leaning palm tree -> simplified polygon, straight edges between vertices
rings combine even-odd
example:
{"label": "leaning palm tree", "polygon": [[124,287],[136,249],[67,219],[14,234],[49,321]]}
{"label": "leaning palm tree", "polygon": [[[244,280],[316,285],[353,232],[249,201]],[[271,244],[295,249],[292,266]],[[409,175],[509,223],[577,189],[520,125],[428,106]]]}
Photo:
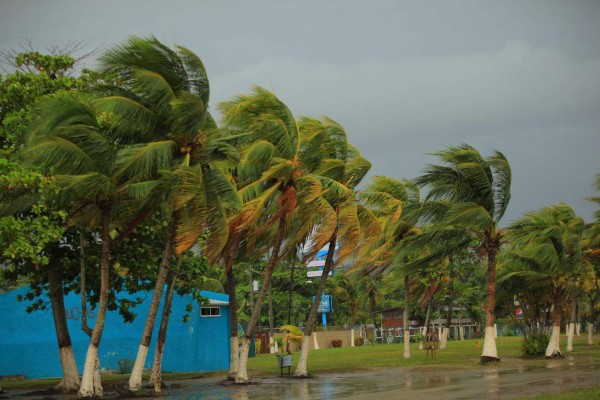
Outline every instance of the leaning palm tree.
{"label": "leaning palm tree", "polygon": [[356,148],[347,142],[345,132],[342,126],[326,117],[323,122],[309,118],[303,118],[300,124],[301,132],[307,143],[316,143],[316,146],[308,145],[302,149],[302,158],[307,166],[312,165],[324,190],[320,196],[310,203],[309,207],[314,207],[314,203],[322,204],[319,213],[311,213],[299,206],[297,239],[310,238],[312,245],[304,258],[309,259],[325,244],[328,248],[320,281],[314,295],[315,299],[310,307],[306,322],[300,356],[294,376],[303,377],[308,376],[307,365],[310,338],[315,327],[317,313],[329,274],[336,266],[341,264],[347,257],[356,252],[361,239],[375,237],[379,232],[375,217],[356,201],[354,190],[370,169],[371,163],[364,158]]}
{"label": "leaning palm tree", "polygon": [[364,202],[378,218],[382,227],[382,235],[370,246],[366,246],[363,250],[359,265],[364,266],[364,273],[379,276],[393,270],[401,270],[404,281],[404,289],[405,293],[404,306],[404,358],[410,358],[409,335],[409,294],[412,272],[408,267],[408,262],[413,256],[410,251],[405,251],[405,244],[408,239],[419,234],[421,230],[417,225],[421,205],[419,188],[408,180],[400,181],[378,175],[361,195]]}
{"label": "leaning palm tree", "polygon": [[260,87],[255,87],[252,94],[239,96],[233,100],[221,104],[225,127],[241,132],[249,137],[266,144],[265,157],[270,160],[264,172],[250,169],[250,174],[260,174],[258,179],[249,181],[239,192],[244,202],[243,217],[238,229],[243,230],[250,229],[251,237],[272,237],[269,260],[265,269],[262,283],[252,310],[241,351],[235,382],[242,384],[248,382],[247,361],[251,337],[259,318],[262,305],[272,275],[282,254],[290,220],[296,209],[298,202],[311,200],[315,179],[307,175],[301,164],[299,155],[300,141],[298,126],[290,110],[273,94]]}
{"label": "leaning palm tree", "polygon": [[35,122],[28,139],[24,154],[27,160],[40,166],[50,173],[61,191],[55,197],[56,202],[68,210],[70,223],[99,229],[101,242],[99,302],[96,321],[91,336],[84,367],[79,394],[82,397],[102,396],[102,388],[99,378],[98,348],[103,331],[107,308],[109,285],[109,269],[111,220],[120,201],[123,191],[122,182],[116,174],[117,139],[108,135],[97,119],[99,112],[94,104],[70,94],[63,94],[45,101],[41,106],[42,113]]}
{"label": "leaning palm tree", "polygon": [[[438,209],[436,225],[437,235],[433,235],[434,240],[443,242],[445,238],[468,237],[472,241],[470,246],[476,249],[481,256],[487,258],[487,273],[485,315],[485,337],[481,359],[482,363],[499,360],[496,346],[494,325],[495,321],[494,313],[496,293],[496,258],[505,236],[505,229],[500,228],[499,224],[508,206],[510,198],[511,176],[510,166],[504,155],[497,151],[487,158],[483,158],[475,148],[466,144],[460,144],[435,153],[442,161],[442,165],[428,165],[424,174],[416,179],[417,184],[429,190],[425,201],[443,201],[448,202]],[[448,245],[445,251],[452,252],[457,250]]]}
{"label": "leaning palm tree", "polygon": [[102,67],[121,83],[118,87],[106,87],[104,91],[111,95],[102,100],[102,105],[118,117],[137,122],[128,128],[144,135],[146,143],[129,146],[119,153],[118,173],[129,180],[138,197],[147,200],[131,214],[135,215],[125,233],[132,229],[150,212],[165,203],[171,213],[170,221],[150,307],[135,363],[129,381],[129,390],[140,390],[143,371],[172,255],[179,255],[191,247],[205,230],[209,230],[211,247],[217,253],[227,240],[227,216],[239,210],[241,204],[222,162],[235,155],[235,150],[224,142],[207,110],[209,97],[208,79],[202,62],[192,51],[179,46],[174,51],[153,37],[145,39],[132,37],[127,42],[108,51],[101,58]]}
{"label": "leaning palm tree", "polygon": [[563,310],[563,302],[572,287],[575,280],[584,276],[590,267],[589,261],[585,258],[582,249],[582,237],[585,226],[583,219],[576,216],[572,208],[562,203],[528,213],[510,225],[509,237],[511,245],[507,252],[506,268],[509,272],[505,275],[505,279],[517,275],[521,275],[534,278],[538,281],[548,281],[547,287],[551,289],[553,326],[551,338],[546,350],[546,357],[562,357],[559,340],[560,336],[561,314]]}

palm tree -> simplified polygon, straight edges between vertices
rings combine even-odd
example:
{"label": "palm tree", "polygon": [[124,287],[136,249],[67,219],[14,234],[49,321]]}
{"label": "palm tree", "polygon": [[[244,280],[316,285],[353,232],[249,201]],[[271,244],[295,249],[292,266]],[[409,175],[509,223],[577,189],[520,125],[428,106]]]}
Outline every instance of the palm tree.
{"label": "palm tree", "polygon": [[227,158],[235,157],[235,151],[222,140],[214,122],[207,111],[209,96],[208,77],[201,61],[191,50],[178,46],[175,52],[154,38],[143,39],[132,36],[127,42],[106,52],[101,58],[103,68],[121,82],[119,87],[109,87],[104,89],[112,95],[102,100],[102,106],[131,122],[128,128],[145,137],[146,143],[128,146],[119,153],[118,173],[129,180],[138,197],[149,199],[139,210],[125,233],[134,228],[150,211],[156,209],[164,200],[171,211],[171,217],[151,304],[134,366],[129,381],[129,390],[140,390],[143,371],[172,255],[179,255],[191,247],[206,229],[210,230],[212,251],[218,252],[227,240],[227,217],[241,208],[241,203],[222,163]]}
{"label": "palm tree", "polygon": [[[437,239],[467,237],[472,240],[471,246],[477,250],[481,256],[487,258],[487,271],[485,317],[485,336],[481,362],[499,361],[495,339],[494,316],[496,285],[496,257],[504,239],[505,229],[500,228],[499,223],[507,208],[510,198],[511,174],[510,166],[504,155],[497,151],[484,159],[476,149],[466,144],[460,144],[435,153],[442,161],[443,165],[429,165],[422,176],[416,179],[417,184],[429,190],[425,201],[447,201],[446,206],[439,208],[442,212],[437,224]],[[449,253],[455,250],[450,246],[446,249]]]}
{"label": "palm tree", "polygon": [[[309,199],[314,187],[315,178],[308,177],[301,165],[299,156],[300,140],[298,126],[290,110],[273,94],[260,87],[255,87],[252,94],[239,96],[233,100],[221,104],[225,126],[244,134],[257,144],[254,149],[259,153],[258,158],[267,160],[265,172],[249,167],[237,176],[243,180],[248,176],[248,182],[240,191],[244,204],[239,230],[249,229],[252,233],[250,241],[260,236],[272,237],[269,260],[263,276],[263,280],[252,310],[241,351],[235,383],[248,383],[247,362],[250,339],[259,318],[262,305],[272,275],[280,258],[289,223],[299,201]],[[252,179],[258,175],[259,179]]]}
{"label": "palm tree", "polygon": [[[312,245],[306,255],[306,260],[314,257],[315,252],[327,244],[328,249],[320,281],[314,295],[315,299],[311,305],[307,318],[300,356],[294,376],[303,377],[308,375],[307,364],[310,339],[315,326],[317,313],[330,271],[340,264],[357,249],[361,236],[369,238],[379,233],[375,218],[357,202],[353,190],[362,180],[371,167],[370,162],[364,158],[356,148],[348,143],[344,129],[337,123],[327,118],[322,122],[311,118],[303,118],[300,124],[300,130],[305,142],[311,144],[303,147],[301,155],[305,165],[318,175],[324,190],[320,197],[307,206],[313,207],[316,202],[323,204],[319,213],[312,213],[299,207],[298,215],[299,233],[297,239],[309,237]],[[334,254],[338,246],[337,258],[334,262]]]}
{"label": "palm tree", "polygon": [[589,262],[583,257],[582,246],[582,237],[585,226],[583,219],[576,216],[572,208],[566,204],[562,203],[528,213],[510,225],[509,237],[511,244],[507,257],[507,264],[510,272],[505,276],[523,275],[547,282],[547,287],[551,288],[553,324],[552,335],[546,351],[546,357],[562,357],[559,340],[562,304],[574,280],[581,276],[583,271],[589,268]]}
{"label": "palm tree", "polygon": [[102,388],[99,379],[98,347],[102,336],[107,307],[109,284],[109,270],[111,219],[122,195],[122,182],[116,174],[116,138],[106,135],[106,130],[101,127],[96,117],[99,113],[93,104],[69,93],[46,100],[41,107],[42,113],[35,123],[29,136],[24,154],[28,161],[39,165],[54,174],[53,178],[61,191],[56,196],[56,201],[68,209],[70,222],[94,228],[99,227],[102,244],[100,263],[101,277],[97,317],[88,348],[79,393],[81,397],[102,396]]}
{"label": "palm tree", "polygon": [[370,246],[364,247],[360,265],[366,265],[365,272],[379,276],[394,269],[401,268],[404,281],[404,289],[405,293],[404,306],[404,358],[410,358],[409,335],[409,292],[411,285],[411,272],[407,267],[413,255],[404,249],[406,240],[421,233],[417,223],[420,217],[419,212],[421,205],[419,188],[408,180],[400,181],[378,175],[361,195],[366,204],[378,218],[382,227],[382,236]]}

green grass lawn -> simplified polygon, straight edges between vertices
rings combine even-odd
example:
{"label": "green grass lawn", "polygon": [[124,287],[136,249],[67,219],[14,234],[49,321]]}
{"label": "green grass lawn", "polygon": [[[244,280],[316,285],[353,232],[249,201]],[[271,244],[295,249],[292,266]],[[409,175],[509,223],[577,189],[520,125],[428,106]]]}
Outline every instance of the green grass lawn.
{"label": "green grass lawn", "polygon": [[[419,350],[417,343],[411,343],[411,359],[403,359],[403,344],[377,344],[373,346],[369,345],[357,347],[326,348],[309,352],[308,371],[313,374],[388,367],[469,369],[478,367],[482,350],[483,340],[466,340],[464,341],[449,341],[446,350],[438,350],[435,359],[427,358],[425,350]],[[513,362],[522,362],[521,355],[521,337],[498,337],[497,342],[497,348],[502,364],[509,364]],[[265,354],[249,359],[249,369],[254,373],[260,375],[271,375],[279,373],[276,357],[270,354]],[[600,346],[587,346],[587,339],[582,336],[575,339],[573,352],[568,354],[593,353],[600,359]],[[298,360],[299,353],[293,353],[295,366]]]}

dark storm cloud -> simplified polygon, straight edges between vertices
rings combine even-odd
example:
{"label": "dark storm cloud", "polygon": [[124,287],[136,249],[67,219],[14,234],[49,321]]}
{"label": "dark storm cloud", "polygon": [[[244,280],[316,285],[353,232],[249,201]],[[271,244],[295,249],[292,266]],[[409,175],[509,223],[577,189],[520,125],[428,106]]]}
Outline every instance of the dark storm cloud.
{"label": "dark storm cloud", "polygon": [[461,142],[468,142],[487,154],[496,148],[506,154],[513,168],[513,199],[506,219],[516,218],[523,212],[561,201],[572,204],[583,217],[590,220],[594,206],[583,198],[594,194],[594,175],[600,172],[600,106],[600,1],[504,1],[500,2],[450,1],[216,1],[63,1],[41,2],[17,0],[0,3],[0,48],[15,48],[24,36],[40,47],[72,40],[91,40],[93,45],[118,43],[131,34],[153,34],[168,44],[181,44],[199,53],[210,72],[213,111],[217,102],[246,91],[255,83],[274,90],[297,115],[327,115],[344,125],[350,138],[373,163],[373,173],[400,178],[414,178],[426,164],[437,160],[427,154]]}

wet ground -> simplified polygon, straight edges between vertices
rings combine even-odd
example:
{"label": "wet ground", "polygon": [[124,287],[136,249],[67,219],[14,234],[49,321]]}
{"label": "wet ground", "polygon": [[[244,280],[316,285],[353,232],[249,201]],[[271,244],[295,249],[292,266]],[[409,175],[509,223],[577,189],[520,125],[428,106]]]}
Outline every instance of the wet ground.
{"label": "wet ground", "polygon": [[[286,378],[256,378],[253,385],[239,386],[223,381],[223,377],[215,377],[198,380],[168,382],[163,397],[173,399],[199,399],[206,400],[229,399],[235,400],[258,399],[420,399],[492,399],[537,394],[547,394],[564,392],[577,388],[595,386],[600,397],[600,361],[580,354],[577,358],[569,357],[553,360],[534,360],[507,359],[495,366],[476,366],[472,369],[443,370],[398,368],[370,370],[338,374],[324,374],[314,378],[302,380]],[[50,399],[62,400],[74,397],[33,394],[23,391],[7,391],[1,397],[7,398]],[[114,398],[118,396],[117,392],[108,390],[105,398]]]}

